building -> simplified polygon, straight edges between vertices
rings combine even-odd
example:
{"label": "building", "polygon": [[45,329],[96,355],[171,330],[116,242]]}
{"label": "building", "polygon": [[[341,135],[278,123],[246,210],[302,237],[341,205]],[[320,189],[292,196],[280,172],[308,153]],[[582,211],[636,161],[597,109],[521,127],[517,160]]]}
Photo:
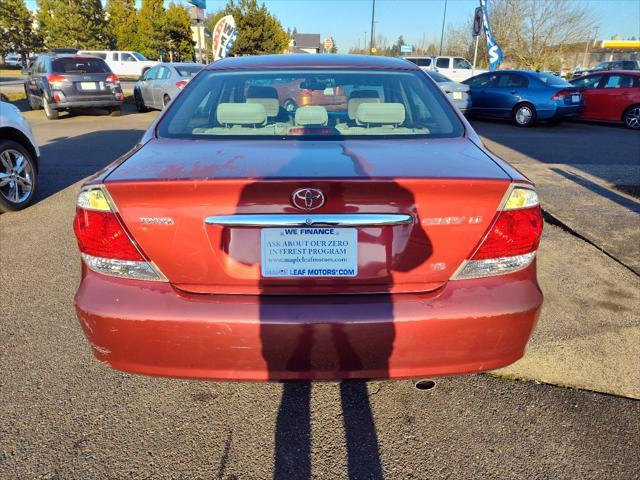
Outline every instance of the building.
{"label": "building", "polygon": [[322,51],[321,37],[320,34],[295,33],[289,44],[288,53],[303,53],[316,54]]}

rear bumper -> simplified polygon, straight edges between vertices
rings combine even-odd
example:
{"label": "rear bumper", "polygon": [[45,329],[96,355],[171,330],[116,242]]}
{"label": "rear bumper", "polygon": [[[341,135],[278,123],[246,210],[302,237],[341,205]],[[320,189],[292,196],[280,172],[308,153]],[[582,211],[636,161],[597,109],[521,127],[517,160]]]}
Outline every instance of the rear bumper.
{"label": "rear bumper", "polygon": [[89,98],[80,100],[70,99],[57,103],[52,103],[51,106],[54,109],[84,108],[92,108],[115,107],[122,106],[123,101],[112,98],[97,97],[99,98]]}
{"label": "rear bumper", "polygon": [[538,119],[548,119],[571,118],[578,118],[582,113],[584,109],[584,105],[576,105],[572,106],[557,106],[554,110],[540,111],[538,115]]}
{"label": "rear bumper", "polygon": [[422,294],[395,294],[294,296],[190,295],[178,292],[168,284],[117,279],[85,270],[75,300],[78,318],[97,358],[116,369],[143,374],[190,378],[241,380],[271,380],[294,379],[332,380],[348,378],[394,378],[447,375],[484,371],[508,365],[521,357],[538,316],[543,297],[535,279],[535,264],[522,271],[503,277],[450,282],[438,291]]}

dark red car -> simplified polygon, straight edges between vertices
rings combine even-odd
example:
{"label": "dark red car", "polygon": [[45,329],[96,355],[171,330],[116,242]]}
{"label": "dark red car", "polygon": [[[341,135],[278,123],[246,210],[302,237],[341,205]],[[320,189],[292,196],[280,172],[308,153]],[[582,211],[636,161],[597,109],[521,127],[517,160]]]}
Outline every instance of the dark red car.
{"label": "dark red car", "polygon": [[630,129],[640,129],[640,71],[603,71],[582,76],[569,82],[575,86],[581,88],[585,101],[585,107],[580,118],[592,120],[618,122],[623,122]]}
{"label": "dark red car", "polygon": [[[206,68],[189,83],[144,135],[137,147],[87,182],[79,194],[74,227],[82,257],[82,279],[75,300],[78,317],[96,357],[115,368],[136,373],[193,378],[257,380],[292,379],[392,378],[458,374],[500,368],[521,358],[543,301],[536,277],[536,253],[543,225],[538,198],[531,181],[487,150],[462,115],[455,111],[440,88],[416,66],[404,60],[365,56],[279,55],[222,59]],[[300,106],[288,113],[278,97],[276,83],[296,80],[300,88],[322,91],[341,88],[349,97],[342,109],[329,112],[321,105]]]}

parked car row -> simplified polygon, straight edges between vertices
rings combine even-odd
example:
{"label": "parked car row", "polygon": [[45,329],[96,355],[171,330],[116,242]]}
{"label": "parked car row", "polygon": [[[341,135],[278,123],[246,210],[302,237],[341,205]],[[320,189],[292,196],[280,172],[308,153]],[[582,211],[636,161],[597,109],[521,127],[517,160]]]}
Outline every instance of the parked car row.
{"label": "parked car row", "polygon": [[621,122],[631,129],[640,129],[640,71],[602,71],[578,77],[568,82],[559,77],[548,72],[506,70],[484,73],[465,80],[462,84],[454,82],[438,72],[426,70],[427,74],[438,83],[452,101],[463,113],[478,116],[512,120],[517,125],[525,127],[534,125],[538,120],[546,120],[552,123],[557,123],[567,119],[575,118],[610,122]]}

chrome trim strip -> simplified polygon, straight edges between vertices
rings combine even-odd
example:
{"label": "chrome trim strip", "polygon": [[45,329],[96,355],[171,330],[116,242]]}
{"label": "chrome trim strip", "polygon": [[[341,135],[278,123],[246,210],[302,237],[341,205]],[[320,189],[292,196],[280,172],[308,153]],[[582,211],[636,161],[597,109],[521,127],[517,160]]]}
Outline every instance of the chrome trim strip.
{"label": "chrome trim strip", "polygon": [[413,216],[404,214],[285,214],[238,214],[234,215],[210,216],[205,219],[205,224],[232,227],[302,227],[306,226],[323,227],[368,227],[401,225],[413,223]]}

